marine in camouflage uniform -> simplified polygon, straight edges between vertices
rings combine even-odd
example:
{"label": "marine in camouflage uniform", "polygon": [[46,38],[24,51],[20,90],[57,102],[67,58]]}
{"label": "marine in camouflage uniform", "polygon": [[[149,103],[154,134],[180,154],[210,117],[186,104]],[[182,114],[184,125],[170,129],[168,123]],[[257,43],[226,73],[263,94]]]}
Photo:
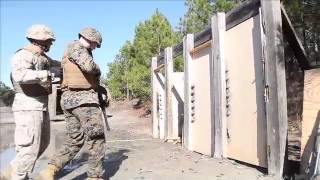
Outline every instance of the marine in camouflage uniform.
{"label": "marine in camouflage uniform", "polygon": [[48,95],[51,91],[50,66],[56,65],[60,66],[60,62],[51,59],[44,53],[49,51],[50,47],[55,39],[53,32],[49,27],[42,25],[33,25],[28,29],[26,37],[31,43],[15,53],[11,61],[12,65],[11,79],[16,93],[12,107],[15,124],[15,135],[16,155],[14,159],[11,163],[11,167],[5,170],[4,176],[0,179],[13,179],[13,180],[28,179],[28,175],[32,172],[35,162],[48,146],[50,138],[50,126],[47,108],[48,102]]}
{"label": "marine in camouflage uniform", "polygon": [[96,30],[92,28],[84,28],[79,34],[80,40],[71,42],[66,49],[62,63],[64,74],[62,86],[63,93],[61,99],[61,106],[64,112],[66,122],[67,136],[67,140],[61,149],[53,157],[47,169],[40,173],[41,177],[48,180],[53,179],[56,174],[60,170],[79,152],[82,147],[87,147],[89,154],[89,161],[88,159],[89,168],[87,172],[88,179],[102,179],[104,172],[102,163],[105,153],[105,147],[104,128],[102,116],[102,112],[99,106],[98,94],[96,90],[99,80],[101,72],[99,66],[93,61],[92,51],[96,46],[100,47],[102,39],[100,33]]}

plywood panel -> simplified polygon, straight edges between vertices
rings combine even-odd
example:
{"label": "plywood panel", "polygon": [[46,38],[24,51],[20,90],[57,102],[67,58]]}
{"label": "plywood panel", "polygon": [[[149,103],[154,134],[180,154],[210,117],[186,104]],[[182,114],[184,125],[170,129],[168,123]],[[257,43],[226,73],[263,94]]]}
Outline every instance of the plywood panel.
{"label": "plywood panel", "polygon": [[157,94],[158,112],[158,120],[159,126],[158,124],[159,130],[159,135],[160,139],[164,139],[165,137],[166,132],[165,125],[166,118],[165,111],[166,113],[165,99],[165,95],[164,82],[165,78],[164,77],[161,73],[157,73],[156,77],[157,79],[156,83],[157,89]]}
{"label": "plywood panel", "polygon": [[210,76],[209,61],[211,58],[211,45],[204,48],[200,49],[193,53],[193,77],[194,81],[191,83],[194,87],[193,92],[194,98],[191,94],[191,104],[194,108],[193,110],[191,107],[191,119],[189,137],[190,135],[190,149],[197,152],[208,155],[212,155],[211,148],[211,133],[211,123],[213,122],[211,118],[211,111],[210,94],[213,93],[210,87]]}
{"label": "plywood panel", "polygon": [[173,129],[172,138],[178,138],[182,136],[182,127],[184,114],[184,101],[183,103],[184,97],[184,73],[182,72],[174,72],[173,75],[173,87],[172,91],[173,95],[172,107],[173,125],[172,124]]}
{"label": "plywood panel", "polygon": [[312,151],[313,151],[315,138],[319,124],[320,118],[320,69],[311,70],[305,71],[304,84],[304,98],[303,103],[302,126],[301,149],[301,170],[304,171],[307,166],[308,161]]}
{"label": "plywood panel", "polygon": [[230,91],[231,99],[229,103],[230,105],[231,113],[227,120],[228,146],[227,144],[228,157],[252,164],[264,167],[267,167],[266,150],[266,122],[264,102],[263,70],[261,60],[261,34],[259,14],[258,16],[251,18],[227,31],[225,37],[225,54],[228,73],[226,76],[229,80],[228,86],[230,87]]}

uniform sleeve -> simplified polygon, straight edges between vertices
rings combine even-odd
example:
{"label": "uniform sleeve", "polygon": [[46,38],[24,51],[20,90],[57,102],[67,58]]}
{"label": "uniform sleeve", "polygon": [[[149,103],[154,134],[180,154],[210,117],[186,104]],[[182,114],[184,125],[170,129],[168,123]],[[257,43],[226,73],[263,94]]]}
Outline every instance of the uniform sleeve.
{"label": "uniform sleeve", "polygon": [[95,63],[92,56],[86,48],[77,44],[72,44],[68,47],[67,51],[67,55],[70,60],[77,64],[82,71],[87,73],[90,74],[95,74],[97,75],[101,73],[98,64]]}
{"label": "uniform sleeve", "polygon": [[51,67],[61,67],[61,61],[50,59],[52,58],[48,58],[50,66]]}
{"label": "uniform sleeve", "polygon": [[13,57],[11,61],[12,65],[12,79],[18,83],[23,83],[27,84],[38,83],[38,82],[46,80],[48,76],[48,71],[46,70],[42,70],[38,71],[34,69],[33,58],[33,54],[21,51],[16,53]]}

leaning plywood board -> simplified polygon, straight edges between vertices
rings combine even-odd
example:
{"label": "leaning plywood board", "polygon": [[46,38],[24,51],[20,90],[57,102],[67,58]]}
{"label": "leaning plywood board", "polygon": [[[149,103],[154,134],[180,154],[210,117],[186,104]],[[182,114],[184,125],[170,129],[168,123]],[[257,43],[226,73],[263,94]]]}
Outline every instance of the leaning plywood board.
{"label": "leaning plywood board", "polygon": [[314,148],[315,135],[316,135],[319,124],[320,118],[320,69],[314,69],[312,70],[305,71],[304,84],[303,107],[302,122],[301,153],[301,168],[302,172],[307,168],[308,164],[309,158]]}
{"label": "leaning plywood board", "polygon": [[190,149],[197,152],[208,155],[212,155],[212,141],[211,136],[213,132],[211,132],[211,126],[213,122],[211,115],[211,111],[212,109],[210,101],[210,96],[213,92],[210,86],[210,77],[209,60],[211,60],[211,47],[210,45],[193,52],[192,59],[193,57],[192,75],[194,80],[191,84],[191,118],[189,126],[190,126],[189,138]]}
{"label": "leaning plywood board", "polygon": [[228,30],[225,35],[225,53],[227,68],[226,78],[228,78],[227,88],[230,88],[229,94],[231,98],[229,102],[230,106],[230,114],[227,120],[227,134],[228,138],[227,153],[228,157],[258,166],[267,167],[266,150],[266,123],[264,97],[263,74],[263,70],[261,61],[262,57],[260,19],[258,15]]}

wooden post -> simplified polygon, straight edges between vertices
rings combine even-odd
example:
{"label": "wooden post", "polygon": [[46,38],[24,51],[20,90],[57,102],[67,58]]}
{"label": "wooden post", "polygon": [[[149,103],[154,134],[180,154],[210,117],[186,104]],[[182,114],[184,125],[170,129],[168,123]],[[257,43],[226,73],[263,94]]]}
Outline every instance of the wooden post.
{"label": "wooden post", "polygon": [[165,50],[164,63],[165,61],[165,91],[166,115],[166,120],[165,127],[166,131],[165,137],[167,138],[171,138],[173,133],[173,124],[172,105],[172,98],[173,78],[173,64],[172,51],[172,47],[167,47]]}
{"label": "wooden post", "polygon": [[190,109],[191,111],[190,100],[190,93],[192,81],[191,77],[191,73],[192,57],[190,53],[194,46],[194,39],[193,34],[186,34],[188,35],[184,37],[183,42],[183,47],[184,67],[184,78],[185,76],[184,83],[184,119],[183,138],[183,146],[188,149],[189,149],[189,125],[191,118]]}
{"label": "wooden post", "polygon": [[210,68],[212,72],[211,75],[213,80],[211,81],[213,89],[213,95],[211,96],[213,107],[212,111],[214,119],[214,123],[212,123],[212,138],[214,141],[212,149],[214,153],[214,157],[219,158],[226,157],[227,153],[226,148],[227,148],[226,125],[226,82],[225,75],[226,67],[224,56],[224,37],[226,28],[225,17],[225,13],[218,13],[213,16],[211,21],[212,37],[213,44],[212,47],[212,58],[213,58],[210,62]]}
{"label": "wooden post", "polygon": [[157,78],[157,92],[158,96],[159,110],[159,135],[160,139],[165,139],[165,135],[167,130],[165,127],[166,119],[166,110],[165,93],[165,89],[164,85],[165,81],[165,78],[162,73],[158,73],[156,74]]}
{"label": "wooden post", "polygon": [[157,114],[157,87],[158,89],[157,83],[157,79],[154,71],[157,67],[157,57],[152,57],[151,73],[152,83],[152,114],[153,132],[153,137],[155,138],[159,138],[159,122]]}
{"label": "wooden post", "polygon": [[281,15],[280,0],[261,0],[263,36],[263,59],[265,62],[265,83],[267,130],[267,147],[268,169],[268,173],[278,179],[282,178],[287,134],[287,109],[286,88],[285,67],[284,50],[282,32],[282,22]]}
{"label": "wooden post", "polygon": [[[57,112],[56,113],[57,105],[57,84],[53,84],[52,87],[52,93],[49,95],[48,100],[48,111],[50,120],[51,120],[55,119]],[[59,101],[58,103],[60,103]]]}

